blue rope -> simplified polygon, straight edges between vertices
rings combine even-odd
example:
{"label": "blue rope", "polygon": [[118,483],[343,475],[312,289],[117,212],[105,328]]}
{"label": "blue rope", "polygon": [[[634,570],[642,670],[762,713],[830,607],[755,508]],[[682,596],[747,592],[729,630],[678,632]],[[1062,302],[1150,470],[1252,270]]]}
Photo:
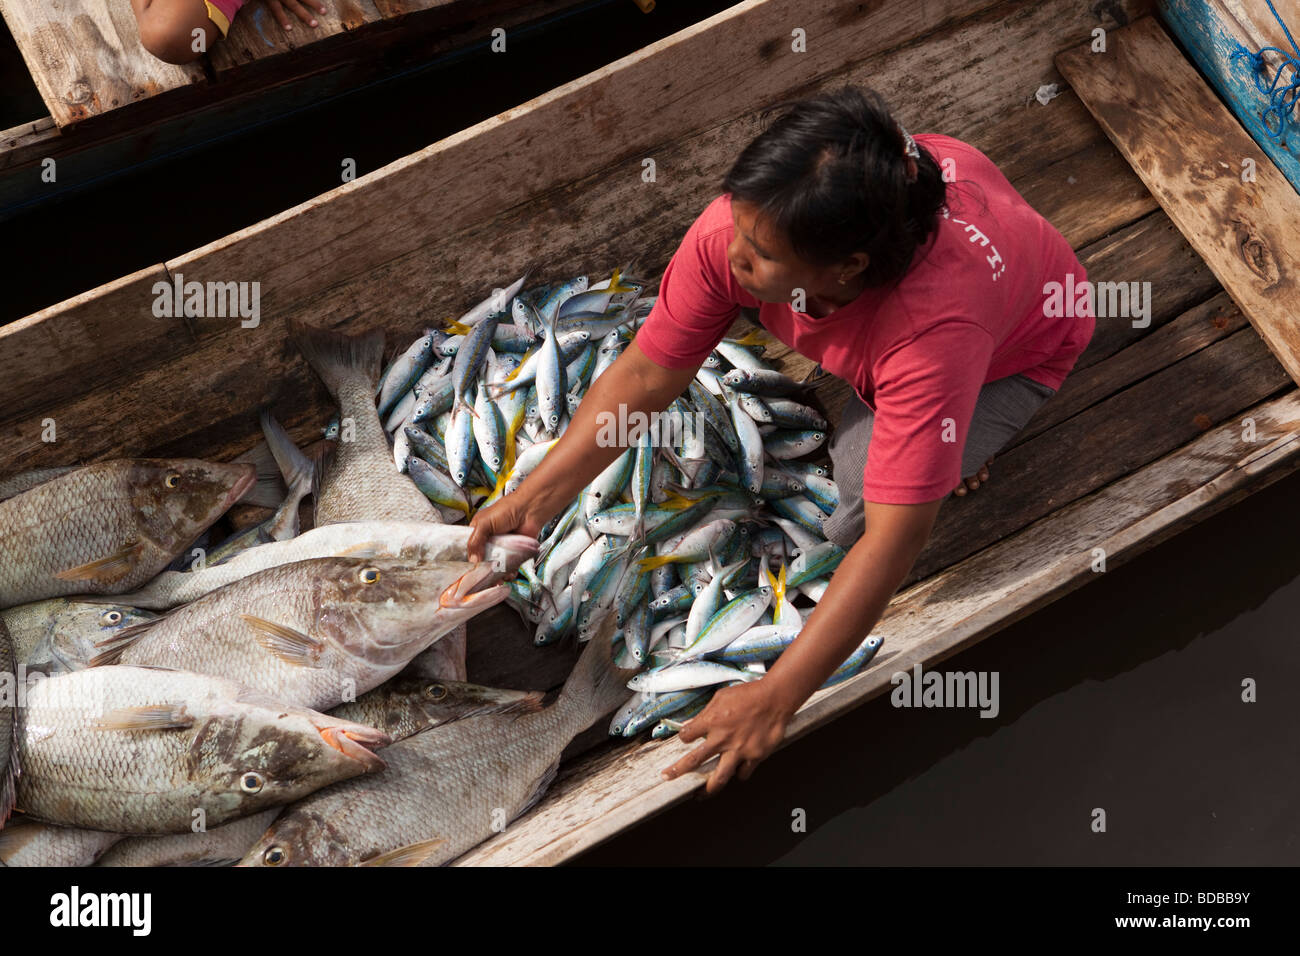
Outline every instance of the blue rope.
{"label": "blue rope", "polygon": [[[1253,52],[1239,42],[1231,55],[1231,60],[1243,59],[1247,61],[1257,89],[1269,99],[1270,105],[1261,115],[1265,129],[1273,140],[1281,145],[1286,146],[1286,132],[1293,123],[1292,115],[1295,103],[1300,94],[1300,50],[1286,25],[1274,7],[1272,0],[1264,0],[1292,46],[1292,53],[1270,46]],[[1271,83],[1266,85],[1263,78],[1266,69],[1265,52],[1277,52],[1284,61]],[[1292,69],[1290,81],[1283,82],[1283,74],[1288,66]]]}

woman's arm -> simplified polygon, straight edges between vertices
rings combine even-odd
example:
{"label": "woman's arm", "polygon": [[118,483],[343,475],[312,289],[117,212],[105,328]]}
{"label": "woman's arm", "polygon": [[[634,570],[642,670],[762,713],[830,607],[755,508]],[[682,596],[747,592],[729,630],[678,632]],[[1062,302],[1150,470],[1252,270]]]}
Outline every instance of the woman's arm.
{"label": "woman's arm", "polygon": [[871,633],[891,598],[911,568],[927,540],[943,498],[922,504],[901,505],[864,502],[865,532],[840,563],[821,600],[801,632],[761,680],[719,689],[705,709],[685,725],[679,736],[684,743],[704,737],[705,741],[663,773],[670,779],[695,769],[716,754],[722,756],[706,787],[709,794],[718,791],[737,771],[743,780],[781,744],[788,722],[802,705]]}
{"label": "woman's arm", "polygon": [[536,535],[548,521],[576,498],[580,491],[627,448],[597,441],[604,413],[625,416],[637,411],[647,414],[661,411],[686,389],[698,369],[696,365],[678,369],[665,368],[651,361],[633,339],[614,363],[591,385],[564,433],[539,464],[513,493],[475,514],[468,546],[470,560],[481,560],[486,541],[491,535],[513,532]]}

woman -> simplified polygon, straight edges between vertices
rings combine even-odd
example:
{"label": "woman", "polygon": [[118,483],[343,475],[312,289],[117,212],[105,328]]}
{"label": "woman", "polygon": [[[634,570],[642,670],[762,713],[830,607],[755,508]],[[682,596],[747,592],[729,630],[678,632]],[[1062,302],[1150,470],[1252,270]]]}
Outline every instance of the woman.
{"label": "woman", "polygon": [[655,307],[619,360],[592,385],[564,435],[517,491],[476,515],[470,553],[479,555],[487,535],[516,531],[534,535],[623,450],[597,444],[597,416],[626,405],[625,413],[662,411],[686,386],[742,308],[757,309],[757,318],[773,335],[855,387],[830,450],[842,502],[823,527],[848,552],[799,636],[759,681],[722,688],[681,733],[682,741],[705,740],[665,772],[673,778],[721,755],[707,789],[714,793],[737,773],[743,779],[779,745],[791,716],[868,635],[925,544],[944,497],[978,488],[993,457],[1062,383],[1095,328],[1088,301],[1064,310],[1051,307],[1050,283],[1084,284],[1087,276],[1064,237],[1024,201],[990,160],[973,147],[943,135],[908,136],[872,91],[847,88],[790,105],[744,150],[722,183],[723,192],[692,225],[665,271]]}

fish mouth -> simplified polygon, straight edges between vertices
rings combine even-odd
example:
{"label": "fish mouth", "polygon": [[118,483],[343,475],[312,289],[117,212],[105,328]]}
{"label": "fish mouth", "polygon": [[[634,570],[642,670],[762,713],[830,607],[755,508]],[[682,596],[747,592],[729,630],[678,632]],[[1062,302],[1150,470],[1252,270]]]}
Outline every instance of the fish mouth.
{"label": "fish mouth", "polygon": [[439,604],[441,608],[460,610],[481,610],[501,602],[510,591],[507,585],[493,583],[500,573],[489,566],[476,566],[463,574],[442,592],[439,598]]}
{"label": "fish mouth", "polygon": [[360,725],[341,726],[333,725],[317,728],[323,740],[332,748],[346,757],[362,764],[363,772],[373,772],[383,769],[386,765],[382,758],[371,751],[370,747],[387,745],[392,741],[390,736],[378,730]]}

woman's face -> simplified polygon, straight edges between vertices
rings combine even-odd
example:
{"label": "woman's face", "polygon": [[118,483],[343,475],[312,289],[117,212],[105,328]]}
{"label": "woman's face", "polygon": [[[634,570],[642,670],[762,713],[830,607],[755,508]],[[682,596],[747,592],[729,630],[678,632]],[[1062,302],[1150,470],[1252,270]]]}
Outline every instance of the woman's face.
{"label": "woman's face", "polygon": [[[727,252],[732,273],[739,285],[760,301],[792,303],[796,289],[803,289],[808,300],[834,301],[837,296],[843,296],[847,288],[857,288],[853,280],[866,266],[867,256],[858,253],[849,262],[836,266],[816,266],[803,261],[793,252],[786,237],[772,226],[755,205],[741,200],[732,200],[732,211],[735,233]],[[848,285],[841,285],[837,279],[848,272],[851,276]]]}

